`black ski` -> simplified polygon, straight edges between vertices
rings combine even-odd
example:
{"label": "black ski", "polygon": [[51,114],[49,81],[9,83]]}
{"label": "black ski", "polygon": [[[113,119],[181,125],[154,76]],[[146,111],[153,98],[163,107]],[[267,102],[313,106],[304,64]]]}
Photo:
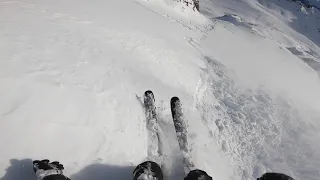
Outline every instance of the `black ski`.
{"label": "black ski", "polygon": [[159,127],[158,128],[157,118],[154,95],[152,91],[149,90],[144,93],[144,103],[145,109],[146,121],[148,133],[148,157],[154,161],[158,161],[158,160],[162,153],[160,139],[158,131]]}
{"label": "black ski", "polygon": [[177,137],[177,140],[179,144],[179,147],[181,151],[183,156],[183,160],[184,168],[186,174],[190,171],[195,169],[194,163],[193,163],[190,152],[188,142],[187,129],[187,125],[185,120],[184,117],[182,109],[182,105],[178,97],[172,97],[170,102],[171,106],[171,110],[175,129]]}
{"label": "black ski", "polygon": [[149,160],[142,163],[137,166],[133,172],[133,180],[163,180],[163,174],[160,165],[157,163],[160,163],[159,159],[161,158],[161,148],[160,139],[158,131],[159,130],[155,104],[155,98],[153,93],[151,90],[147,90],[144,94],[144,96],[143,100],[145,112],[146,120],[146,126],[148,134],[148,158]]}
{"label": "black ski", "polygon": [[154,95],[152,91],[150,90],[149,90],[144,93],[144,104],[146,112],[146,116],[148,120],[149,119],[156,118],[156,114],[155,101]]}

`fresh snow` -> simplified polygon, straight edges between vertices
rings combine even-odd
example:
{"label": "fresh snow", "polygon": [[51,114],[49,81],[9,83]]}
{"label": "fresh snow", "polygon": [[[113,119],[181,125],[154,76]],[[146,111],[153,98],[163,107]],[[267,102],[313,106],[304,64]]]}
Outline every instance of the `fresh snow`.
{"label": "fresh snow", "polygon": [[171,0],[118,0],[114,1],[92,0],[54,0],[32,0],[16,1],[0,0],[0,128],[0,177],[4,180],[16,180],[35,179],[32,169],[32,160],[46,158],[59,161],[65,165],[65,174],[74,180],[120,180],[131,180],[134,167],[145,160],[150,160],[148,153],[149,142],[143,105],[143,93],[150,88],[155,94],[162,148],[160,159],[156,159],[163,167],[165,180],[182,179],[184,175],[182,162],[170,111],[170,97],[177,96],[181,99],[185,116],[189,126],[189,141],[192,159],[197,168],[205,170],[215,180],[252,180],[269,171],[285,173],[297,179],[320,180],[320,121],[320,83],[319,79],[320,65],[320,13],[318,9],[305,7],[299,3],[283,0],[200,0],[200,14],[186,6]]}

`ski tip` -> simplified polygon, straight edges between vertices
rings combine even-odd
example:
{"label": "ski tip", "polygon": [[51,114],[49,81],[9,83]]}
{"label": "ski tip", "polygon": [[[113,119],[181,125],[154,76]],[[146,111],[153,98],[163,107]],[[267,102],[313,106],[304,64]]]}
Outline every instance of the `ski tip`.
{"label": "ski tip", "polygon": [[145,96],[150,95],[154,93],[150,90],[146,90],[148,91],[144,91],[146,92],[143,94],[147,95]]}
{"label": "ski tip", "polygon": [[173,116],[174,117],[176,113],[175,113],[177,109],[177,108],[181,108],[181,106],[180,99],[177,97],[172,97],[170,102],[172,114]]}
{"label": "ski tip", "polygon": [[180,102],[180,99],[177,97],[172,97],[171,100],[171,104],[173,104],[177,102]]}
{"label": "ski tip", "polygon": [[148,98],[146,99],[150,98],[154,100],[154,95],[152,91],[151,90],[147,90],[146,92],[145,90],[144,97],[145,99]]}

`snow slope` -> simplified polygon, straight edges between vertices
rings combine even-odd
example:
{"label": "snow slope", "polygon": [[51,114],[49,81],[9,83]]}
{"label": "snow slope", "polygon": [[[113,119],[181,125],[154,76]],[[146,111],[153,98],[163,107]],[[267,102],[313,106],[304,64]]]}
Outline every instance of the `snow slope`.
{"label": "snow slope", "polygon": [[[1,0],[0,5],[0,94],[2,98],[0,102],[0,176],[5,180],[34,179],[31,166],[31,159],[47,158],[61,161],[66,166],[65,174],[76,180],[131,179],[132,168],[148,158],[149,141],[141,98],[145,90],[152,89],[156,95],[160,131],[163,148],[162,156],[155,160],[162,164],[166,179],[182,179],[184,175],[169,108],[169,101],[172,96],[179,96],[184,106],[185,115],[189,125],[189,135],[194,163],[198,168],[206,170],[215,180],[253,180],[268,171],[282,172],[299,179],[319,179],[320,155],[319,150],[320,84],[317,72],[302,60],[319,62],[320,53],[318,36],[311,31],[301,31],[287,20],[297,17],[294,11],[286,10],[280,3],[268,6],[269,2],[250,0],[235,1],[231,0],[205,0],[200,3],[201,15],[184,6],[167,0],[163,1],[126,0],[108,1],[97,0],[57,1],[41,0],[9,1]],[[315,10],[315,14],[308,16],[312,20],[304,22],[316,26],[319,11]]]}

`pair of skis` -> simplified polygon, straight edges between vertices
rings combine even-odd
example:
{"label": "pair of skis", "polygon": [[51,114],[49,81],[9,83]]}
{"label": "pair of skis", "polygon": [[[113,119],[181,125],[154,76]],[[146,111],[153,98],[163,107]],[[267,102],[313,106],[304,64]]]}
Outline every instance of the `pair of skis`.
{"label": "pair of skis", "polygon": [[[172,97],[170,102],[171,106],[171,111],[175,129],[178,143],[183,156],[183,163],[186,176],[185,180],[192,180],[196,179],[209,180],[213,179],[203,171],[195,169],[194,163],[192,161],[188,144],[187,131],[187,125],[184,119],[181,102],[178,97]],[[157,143],[149,143],[148,154],[154,156],[162,156],[161,147],[161,143],[159,133],[155,103],[155,100],[153,92],[149,90],[144,93],[144,105],[146,112],[147,126],[149,135],[151,139]],[[34,161],[33,164],[34,171],[38,177],[39,180],[44,179],[65,180],[69,180],[65,175],[64,177],[62,170],[64,169],[63,165],[56,161],[50,163],[50,161],[45,159],[41,161]],[[133,180],[163,180],[163,174],[160,166],[155,162],[151,161],[147,161],[138,165],[133,172]]]}
{"label": "pair of skis", "polygon": [[[188,144],[187,131],[187,125],[183,113],[182,109],[182,105],[178,97],[172,97],[170,103],[172,116],[177,139],[182,155],[183,159],[184,170],[187,175],[190,171],[195,169],[194,163],[192,161]],[[148,152],[150,156],[162,155],[161,148],[161,143],[158,128],[157,116],[155,104],[155,99],[154,95],[152,91],[149,90],[144,93],[144,102],[145,110],[146,114],[147,126],[149,132],[148,136],[149,135],[153,141],[157,141],[154,146],[149,146]]]}

